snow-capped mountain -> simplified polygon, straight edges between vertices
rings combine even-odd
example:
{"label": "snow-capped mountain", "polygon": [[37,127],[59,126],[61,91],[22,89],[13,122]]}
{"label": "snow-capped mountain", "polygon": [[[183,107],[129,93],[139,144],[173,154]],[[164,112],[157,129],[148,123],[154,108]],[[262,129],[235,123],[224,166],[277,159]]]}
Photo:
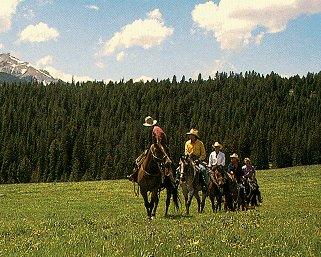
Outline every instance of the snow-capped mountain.
{"label": "snow-capped mountain", "polygon": [[6,73],[11,75],[21,80],[26,80],[28,81],[35,80],[39,82],[42,82],[46,84],[53,82],[57,82],[58,80],[52,77],[48,72],[34,68],[28,62],[24,62],[13,56],[9,53],[5,53],[7,54],[0,54],[0,72]]}

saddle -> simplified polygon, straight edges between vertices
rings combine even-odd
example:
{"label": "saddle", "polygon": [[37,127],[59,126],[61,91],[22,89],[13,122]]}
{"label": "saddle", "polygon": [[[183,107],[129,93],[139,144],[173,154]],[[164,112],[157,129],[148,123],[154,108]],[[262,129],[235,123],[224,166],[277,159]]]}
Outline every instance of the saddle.
{"label": "saddle", "polygon": [[146,150],[148,149],[144,150],[144,152],[138,156],[134,162],[134,166],[139,167],[141,166],[145,159],[147,155],[148,150]]}

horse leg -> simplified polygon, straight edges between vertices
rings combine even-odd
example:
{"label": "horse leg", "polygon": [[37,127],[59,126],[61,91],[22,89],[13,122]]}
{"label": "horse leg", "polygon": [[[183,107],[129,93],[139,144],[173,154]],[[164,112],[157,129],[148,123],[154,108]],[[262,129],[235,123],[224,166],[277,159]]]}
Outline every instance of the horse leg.
{"label": "horse leg", "polygon": [[170,203],[171,196],[172,192],[171,188],[167,188],[166,193],[167,193],[166,200],[166,206],[165,215],[167,218],[168,214],[168,211]]}
{"label": "horse leg", "polygon": [[206,199],[208,193],[207,189],[206,191],[202,191],[202,195],[201,208],[201,213],[203,213],[205,205]]}
{"label": "horse leg", "polygon": [[209,196],[211,203],[212,207],[212,211],[215,212],[215,204],[214,200],[215,196],[213,188],[210,190],[210,192]]}
{"label": "horse leg", "polygon": [[158,195],[158,191],[157,190],[152,193],[151,207],[150,209],[152,213],[151,214],[152,217],[156,217],[156,212],[158,205],[159,199]]}
{"label": "horse leg", "polygon": [[187,195],[187,201],[185,198],[186,202],[186,214],[188,215],[190,214],[189,211],[191,204],[194,194],[194,192],[189,192]]}
{"label": "horse leg", "polygon": [[186,215],[189,215],[189,209],[190,205],[189,196],[187,192],[186,194],[184,194],[185,203]]}
{"label": "horse leg", "polygon": [[151,206],[150,202],[148,200],[147,190],[141,188],[141,194],[144,200],[144,204],[147,211],[147,215],[150,220],[151,217],[151,210],[150,206]]}
{"label": "horse leg", "polygon": [[221,191],[220,190],[219,186],[215,188],[215,192],[214,196],[215,196],[217,202],[216,207],[216,213],[219,209],[221,211],[222,195]]}
{"label": "horse leg", "polygon": [[218,210],[221,211],[222,197],[221,193],[219,192],[216,197],[217,201],[216,210],[217,213]]}
{"label": "horse leg", "polygon": [[195,192],[195,197],[197,201],[198,207],[198,213],[201,213],[201,200],[198,192]]}

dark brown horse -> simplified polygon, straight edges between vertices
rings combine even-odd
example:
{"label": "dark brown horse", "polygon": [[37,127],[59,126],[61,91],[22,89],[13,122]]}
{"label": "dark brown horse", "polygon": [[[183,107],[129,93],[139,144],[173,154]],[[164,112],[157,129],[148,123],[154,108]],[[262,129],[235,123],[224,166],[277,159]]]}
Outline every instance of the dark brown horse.
{"label": "dark brown horse", "polygon": [[[166,153],[161,145],[156,144],[152,144],[150,148],[147,152],[145,159],[139,169],[138,173],[138,177],[137,181],[140,187],[140,192],[143,197],[145,206],[147,211],[148,218],[155,217],[158,204],[159,200],[159,194],[162,186],[162,182],[164,182],[163,186],[164,185],[167,190],[166,209],[165,215],[167,215],[168,209],[170,202],[171,195],[173,195],[173,200],[176,207],[178,208],[177,193],[177,186],[176,188],[170,183],[168,183],[168,178],[164,174],[169,172],[168,169],[171,169],[172,163],[170,159]],[[151,192],[150,202],[148,196],[148,192]]]}
{"label": "dark brown horse", "polygon": [[[223,197],[224,181],[221,173],[217,168],[213,171],[212,169],[210,172],[210,182],[208,190],[209,197],[211,201],[212,205],[212,208],[213,212],[218,212],[216,211],[221,210],[221,206]],[[217,203],[215,206],[215,198]]]}
{"label": "dark brown horse", "polygon": [[226,210],[229,209],[233,211],[238,210],[239,210],[241,207],[244,211],[246,207],[244,197],[244,192],[238,183],[235,173],[231,172],[227,172],[227,179],[225,189],[224,209]]}
{"label": "dark brown horse", "polygon": [[254,208],[258,206],[259,206],[258,201],[262,202],[262,200],[260,192],[258,186],[257,181],[255,177],[250,177],[252,178],[246,178],[244,181],[245,189],[245,193],[246,191],[245,197],[247,204],[247,208],[253,209]]}
{"label": "dark brown horse", "polygon": [[[196,199],[198,204],[198,211],[199,213],[203,211],[207,194],[207,187],[204,191],[200,178],[200,172],[198,168],[192,159],[188,156],[182,156],[179,163],[180,169],[180,183],[185,200],[186,214],[187,215],[189,215],[189,210],[193,196],[195,196]],[[202,191],[202,200],[201,200],[199,195],[198,191]]]}

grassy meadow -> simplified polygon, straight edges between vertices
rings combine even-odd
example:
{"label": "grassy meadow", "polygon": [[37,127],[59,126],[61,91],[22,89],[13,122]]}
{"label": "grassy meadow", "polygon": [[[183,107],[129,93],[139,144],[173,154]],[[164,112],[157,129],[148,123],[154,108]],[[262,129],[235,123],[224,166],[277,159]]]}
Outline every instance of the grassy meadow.
{"label": "grassy meadow", "polygon": [[126,180],[68,183],[17,184],[0,185],[0,256],[198,256],[321,256],[321,165],[259,171],[257,175],[264,201],[262,205],[255,209],[242,212],[224,212],[212,213],[209,199],[206,201],[205,213],[197,214],[195,199],[192,204],[190,216],[185,216],[182,196],[182,214],[175,212],[174,207],[170,208],[170,218],[164,218],[165,200],[165,192],[162,192],[156,219],[147,221],[142,196],[135,197],[132,183]]}

